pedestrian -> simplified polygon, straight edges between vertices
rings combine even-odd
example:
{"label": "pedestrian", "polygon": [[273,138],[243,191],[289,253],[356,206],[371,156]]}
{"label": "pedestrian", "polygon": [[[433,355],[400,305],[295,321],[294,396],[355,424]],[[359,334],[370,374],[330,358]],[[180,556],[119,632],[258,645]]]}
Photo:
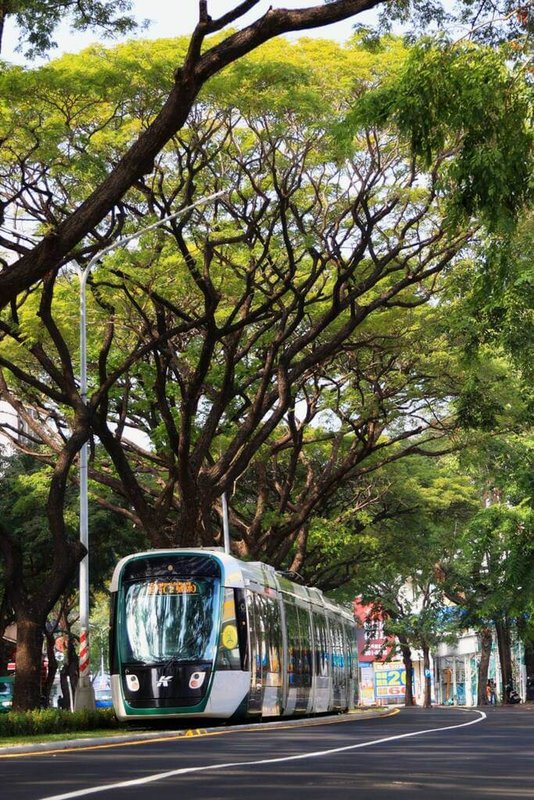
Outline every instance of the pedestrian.
{"label": "pedestrian", "polygon": [[495,705],[496,703],[495,683],[492,679],[488,679],[486,686],[486,701],[488,704]]}

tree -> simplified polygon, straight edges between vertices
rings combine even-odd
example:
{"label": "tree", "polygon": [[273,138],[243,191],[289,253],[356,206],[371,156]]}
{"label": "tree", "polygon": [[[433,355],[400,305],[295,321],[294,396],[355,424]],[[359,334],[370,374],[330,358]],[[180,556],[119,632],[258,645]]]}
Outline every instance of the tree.
{"label": "tree", "polygon": [[[485,631],[490,623],[495,627],[503,689],[512,683],[511,648],[511,632],[516,620],[522,618],[532,605],[534,587],[532,581],[533,546],[532,541],[532,510],[521,508],[511,508],[500,504],[486,507],[476,514],[460,537],[459,548],[454,558],[444,565],[445,587],[449,595],[467,611],[466,621],[471,620]],[[485,676],[479,672],[479,689],[485,685]],[[481,663],[487,668],[486,660]],[[502,699],[506,703],[506,693]]]}
{"label": "tree", "polygon": [[[456,259],[471,230],[450,230],[443,220],[432,176],[426,179],[388,131],[363,130],[340,165],[331,121],[346,109],[348,95],[328,91],[330,77],[343,75],[351,98],[353,70],[368,79],[400,49],[393,41],[375,58],[363,50],[322,45],[321,74],[315,67],[318,45],[294,46],[292,61],[281,64],[279,47],[246,64],[249,90],[245,93],[239,69],[217,85],[196,110],[183,134],[162,154],[158,182],[143,181],[127,199],[129,214],[164,216],[173,199],[187,188],[186,204],[227,182],[235,188],[231,198],[184,215],[165,231],[144,236],[137,253],[118,252],[92,277],[94,341],[92,378],[96,380],[89,413],[80,402],[71,355],[72,327],[65,323],[75,303],[67,276],[51,281],[45,294],[33,293],[4,323],[4,395],[27,420],[29,428],[59,454],[75,429],[50,408],[69,407],[78,431],[91,424],[110,456],[121,483],[119,490],[155,543],[212,542],[212,512],[219,499],[247,469],[255,454],[292,455],[288,478],[303,475],[303,453],[312,452],[315,438],[331,448],[335,460],[318,459],[313,491],[291,502],[302,511],[287,518],[294,487],[288,481],[280,494],[287,525],[277,525],[282,551],[277,556],[274,537],[256,527],[246,541],[247,519],[239,521],[243,555],[259,556],[256,540],[271,540],[267,553],[280,562],[316,504],[373,451],[387,453],[424,432],[438,438],[449,425],[444,401],[454,390],[452,372],[425,304],[439,289],[439,273]],[[139,101],[132,107],[129,91],[138,92],[137,83],[112,87],[101,79],[105,94],[100,106],[85,89],[82,131],[70,93],[74,78],[59,92],[56,71],[49,71],[53,139],[46,142],[43,155],[22,137],[25,177],[18,202],[45,224],[79,188],[75,178],[66,190],[62,181],[65,148],[73,147],[74,177],[90,159],[95,172],[114,152],[109,137],[122,122],[126,136],[148,113]],[[151,443],[149,450],[121,435],[130,428],[143,432]],[[84,136],[95,129],[108,150],[83,147]],[[434,354],[405,355],[423,336]],[[111,91],[116,92],[122,106],[107,120]],[[93,61],[109,75],[108,57],[96,52]],[[36,185],[46,200],[44,209],[34,202]],[[43,328],[34,328],[36,302]],[[24,364],[16,363],[21,347],[28,353]],[[91,59],[83,58],[84,81]],[[110,483],[107,467],[98,474]],[[233,106],[239,89],[240,111]]]}
{"label": "tree", "polygon": [[[33,457],[14,455],[3,458],[1,465],[2,479],[0,544],[3,566],[1,581],[8,607],[14,611],[17,627],[16,677],[14,703],[17,708],[37,707],[40,703],[43,638],[47,629],[51,636],[49,644],[53,644],[59,628],[64,631],[71,626],[66,621],[72,602],[68,598],[73,593],[76,561],[68,571],[57,557],[43,510],[46,503],[51,469],[41,468]],[[113,564],[139,542],[140,532],[135,536],[122,519],[91,507],[92,544],[91,563],[92,584],[98,586],[108,577]],[[74,548],[78,537],[77,496],[76,491],[69,491],[66,500],[66,546]],[[51,645],[49,657],[52,678],[56,666]],[[53,615],[46,626],[50,611]],[[64,570],[58,578],[57,571]]]}
{"label": "tree", "polygon": [[283,33],[317,27],[345,19],[375,6],[380,0],[341,0],[300,10],[275,9],[271,7],[260,19],[239,31],[231,33],[206,50],[204,46],[207,37],[220,31],[234,23],[257,4],[257,0],[246,0],[215,21],[209,16],[206,0],[199,0],[199,22],[192,35],[184,62],[175,69],[173,86],[161,110],[128,150],[110,173],[73,213],[69,214],[37,245],[0,273],[0,295],[3,306],[52,270],[56,270],[70,259],[72,250],[111,213],[126,191],[145,175],[152,172],[154,162],[162,148],[182,127],[202,86],[215,74],[270,39]]}
{"label": "tree", "polygon": [[450,286],[450,297],[456,299],[451,305],[451,324],[463,337],[466,356],[473,362],[488,349],[501,353],[523,378],[521,393],[525,400],[525,407],[532,409],[532,366],[534,362],[534,343],[533,339],[534,319],[534,281],[532,267],[532,214],[526,209],[513,236],[495,240],[477,259],[475,270],[468,275],[459,273]]}
{"label": "tree", "polygon": [[[290,10],[270,7],[266,13],[256,21],[240,30],[222,36],[210,47],[206,47],[207,37],[216,34],[235,23],[258,4],[258,0],[244,0],[217,20],[209,15],[207,0],[199,0],[199,21],[192,35],[184,62],[175,69],[173,86],[161,109],[126,151],[118,158],[110,172],[76,209],[62,216],[34,247],[24,247],[15,262],[5,266],[0,275],[0,295],[2,305],[6,305],[49,273],[57,270],[72,258],[73,250],[105,220],[113,217],[113,211],[124,195],[142,177],[152,172],[155,160],[165,145],[183,126],[200,91],[210,78],[272,38],[287,32],[312,28],[347,19],[380,4],[380,0],[337,0],[298,10]],[[426,11],[434,14],[434,6],[425,6]]]}
{"label": "tree", "polygon": [[386,611],[389,611],[390,619],[386,627],[387,632],[398,637],[404,654],[407,645],[421,650],[423,658],[424,691],[423,700],[423,707],[427,708],[431,707],[431,689],[432,685],[430,655],[432,649],[442,642],[455,637],[457,630],[455,619],[445,612],[443,605],[443,596],[440,589],[436,587],[433,577],[426,581],[420,574],[414,579],[410,579],[405,585],[397,585],[397,592],[392,591],[392,587],[381,586],[381,602],[387,601]]}
{"label": "tree", "polygon": [[20,34],[18,50],[26,48],[25,55],[30,58],[43,55],[56,46],[53,36],[57,26],[67,18],[75,30],[97,30],[105,35],[113,36],[130,32],[136,28],[136,22],[128,15],[117,16],[122,12],[128,12],[131,8],[131,0],[84,0],[75,3],[70,0],[5,0],[0,7],[0,51],[6,19],[14,18]]}
{"label": "tree", "polygon": [[453,7],[447,3],[437,2],[383,4],[380,10],[380,29],[389,30],[393,24],[402,23],[407,29],[407,36],[416,37],[430,33],[442,36],[444,31],[453,31],[464,39],[469,38],[473,41],[496,45],[511,41],[518,50],[529,50],[532,25],[532,8],[530,3],[514,3],[504,0],[489,4],[483,2],[474,4],[468,0],[463,0]]}
{"label": "tree", "polygon": [[[266,476],[265,455],[290,465],[285,484],[274,469],[271,484],[261,482],[252,521],[242,503],[235,546],[245,555],[266,554],[280,564],[294,553],[302,562],[310,518],[341,484],[406,453],[431,449],[429,441],[443,436],[453,424],[446,401],[455,392],[455,368],[442,350],[432,359],[413,345],[424,338],[432,350],[441,338],[424,306],[442,290],[442,275],[465,255],[477,221],[452,222],[443,212],[442,173],[456,153],[447,149],[428,166],[399,143],[395,130],[362,124],[342,156],[332,128],[354,98],[352,74],[363,51],[330,48],[330,62],[306,59],[307,48],[296,48],[294,62],[276,60],[240,63],[204,95],[189,123],[159,156],[155,179],[140,178],[105,230],[97,231],[77,257],[82,266],[108,241],[150,213],[151,220],[164,218],[180,196],[183,207],[227,182],[234,187],[232,195],[173,221],[163,232],[146,234],[135,251],[116,252],[91,277],[92,387],[88,405],[80,397],[75,371],[72,273],[49,271],[43,285],[3,311],[2,394],[25,421],[39,458],[53,467],[47,514],[56,547],[57,582],[67,581],[79,552],[67,537],[62,511],[76,453],[91,434],[97,436],[108,456],[103,460],[96,445],[92,477],[114,492],[113,507],[140,524],[155,544],[213,543],[218,501],[254,463],[257,476]],[[42,82],[15,69],[4,76],[14,99],[22,83],[33,91],[4,118],[11,151],[3,163],[10,199],[43,226],[55,224],[115,160],[122,141],[135,137],[151,117],[153,97],[132,80],[110,79],[108,56],[97,51],[65,79],[61,64],[41,73],[51,90],[42,96]],[[29,101],[39,89],[44,127],[36,138]],[[280,502],[272,526],[264,527],[262,504],[269,493]],[[381,66],[366,50],[360,93]],[[126,435],[132,428],[151,436],[148,449]],[[347,95],[332,93],[333,75],[344,78]],[[105,68],[90,85],[85,76],[104,60]],[[16,236],[3,244],[23,252],[24,240]],[[246,93],[241,72],[246,67],[250,84]],[[300,104],[289,112],[297,90]],[[148,73],[160,79],[152,61]]]}
{"label": "tree", "polygon": [[425,706],[430,705],[430,652],[441,641],[455,638],[462,624],[454,610],[446,607],[443,589],[436,577],[435,564],[456,548],[457,531],[470,520],[479,508],[479,499],[475,488],[459,467],[457,455],[449,455],[438,458],[415,456],[393,463],[383,470],[382,480],[389,488],[384,503],[392,513],[366,530],[365,557],[355,564],[351,580],[336,596],[342,600],[361,593],[365,602],[374,604],[387,618],[386,631],[397,638],[406,671],[405,705],[413,705],[413,649],[421,650],[423,657]]}

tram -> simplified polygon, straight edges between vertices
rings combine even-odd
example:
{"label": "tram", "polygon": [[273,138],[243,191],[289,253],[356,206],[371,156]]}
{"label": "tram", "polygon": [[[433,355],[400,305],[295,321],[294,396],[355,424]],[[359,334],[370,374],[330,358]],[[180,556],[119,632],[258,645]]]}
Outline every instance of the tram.
{"label": "tram", "polygon": [[174,718],[255,719],[342,712],[352,709],[357,701],[357,666],[355,624],[351,612],[326,598],[320,590],[296,584],[270,566],[259,562],[244,562],[218,549],[151,550],[125,557],[116,565],[111,584],[110,664],[113,704],[119,720]]}

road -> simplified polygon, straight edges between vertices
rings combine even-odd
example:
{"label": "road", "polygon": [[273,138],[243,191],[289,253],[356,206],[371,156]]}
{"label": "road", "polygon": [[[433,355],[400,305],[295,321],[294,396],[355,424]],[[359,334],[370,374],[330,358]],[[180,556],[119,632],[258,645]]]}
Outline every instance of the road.
{"label": "road", "polygon": [[483,712],[473,709],[405,709],[391,716],[380,719],[321,721],[306,727],[287,726],[249,730],[224,730],[202,735],[73,750],[6,757],[0,753],[0,777],[3,797],[9,800],[66,800],[89,797],[98,800],[221,800],[325,800],[331,796],[337,800],[403,800],[513,800],[534,797],[534,712],[519,712],[515,709],[488,709]]}

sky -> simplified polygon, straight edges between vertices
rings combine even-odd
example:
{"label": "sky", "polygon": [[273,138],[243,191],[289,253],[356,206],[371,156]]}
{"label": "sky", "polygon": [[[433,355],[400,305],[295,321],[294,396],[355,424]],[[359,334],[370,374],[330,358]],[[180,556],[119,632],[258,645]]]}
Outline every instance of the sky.
{"label": "sky", "polygon": [[[136,38],[157,38],[172,37],[192,33],[198,14],[198,0],[133,0],[133,15],[140,21],[146,19],[151,20],[148,29],[138,34]],[[57,31],[58,48],[50,53],[52,58],[67,52],[77,52],[95,41],[112,44],[111,40],[100,39],[97,33],[91,32],[83,34],[71,32],[66,24]],[[260,0],[254,11],[235,24],[242,28],[244,22],[251,22],[265,12],[271,5],[288,8],[307,7],[321,0]],[[344,41],[351,36],[353,21],[349,20],[299,34]],[[8,20],[3,42],[2,57],[9,62],[21,64],[26,63],[24,57],[15,51],[18,41],[17,32],[14,24]],[[208,0],[208,10],[212,17],[217,18],[236,6],[237,0]],[[361,15],[357,17],[360,23],[368,21],[370,16]]]}

